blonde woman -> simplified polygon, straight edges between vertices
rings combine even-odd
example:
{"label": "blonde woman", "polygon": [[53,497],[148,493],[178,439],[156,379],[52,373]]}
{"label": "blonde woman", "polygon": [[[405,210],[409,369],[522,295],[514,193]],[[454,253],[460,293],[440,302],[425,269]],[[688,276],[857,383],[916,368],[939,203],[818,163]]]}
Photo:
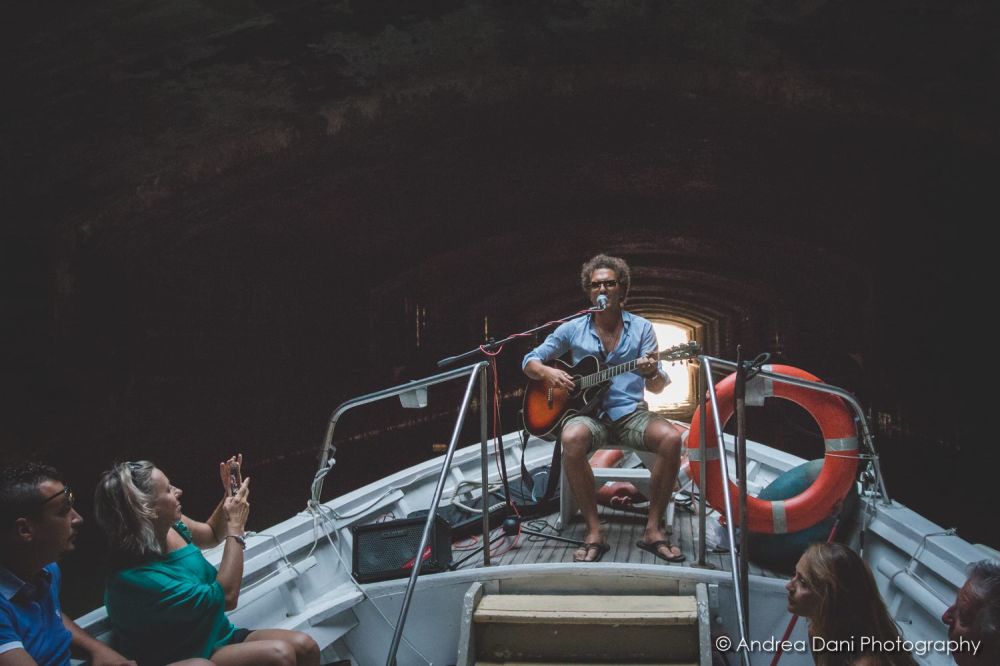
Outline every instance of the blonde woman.
{"label": "blonde woman", "polygon": [[808,619],[810,641],[815,662],[819,666],[917,666],[910,653],[900,651],[900,634],[881,598],[871,571],[858,554],[840,543],[815,543],[808,548],[797,563],[794,576],[788,584],[788,611]]}
{"label": "blonde woman", "polygon": [[[210,518],[202,524],[182,514],[181,489],[173,485],[165,473],[148,461],[119,463],[103,474],[95,494],[95,516],[109,537],[112,570],[108,580],[105,599],[108,614],[124,652],[144,666],[200,656],[222,666],[253,663],[280,666],[319,666],[319,648],[312,638],[301,632],[276,629],[247,630],[234,627],[225,613],[237,606],[243,571],[244,532],[249,510],[249,478],[238,482],[229,476],[243,459],[236,457],[219,465],[225,495]],[[209,547],[225,542],[218,571],[202,555],[198,547]]]}

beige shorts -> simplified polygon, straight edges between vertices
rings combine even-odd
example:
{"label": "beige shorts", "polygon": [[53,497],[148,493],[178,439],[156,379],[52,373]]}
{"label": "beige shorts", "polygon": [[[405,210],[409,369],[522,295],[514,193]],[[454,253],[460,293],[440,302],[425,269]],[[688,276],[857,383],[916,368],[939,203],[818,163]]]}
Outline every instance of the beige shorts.
{"label": "beige shorts", "polygon": [[564,423],[563,428],[573,424],[581,424],[587,427],[591,434],[589,453],[602,448],[611,447],[627,449],[643,452],[648,451],[644,442],[644,433],[651,419],[661,418],[648,411],[648,405],[644,402],[640,402],[636,410],[629,414],[615,421],[606,418],[598,419],[588,416],[577,415],[569,419]]}

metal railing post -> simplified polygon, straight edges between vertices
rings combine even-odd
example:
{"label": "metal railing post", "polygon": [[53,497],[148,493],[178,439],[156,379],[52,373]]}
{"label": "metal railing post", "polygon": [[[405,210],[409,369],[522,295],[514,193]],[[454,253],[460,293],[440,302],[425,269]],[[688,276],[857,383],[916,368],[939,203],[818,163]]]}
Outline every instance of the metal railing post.
{"label": "metal railing post", "polygon": [[[712,379],[712,369],[710,357],[704,356],[699,358],[704,368],[706,381],[709,387],[709,396],[712,407],[712,415],[717,437],[717,443],[719,451],[727,534],[730,546],[729,550],[731,563],[738,623],[740,632],[741,642],[745,645],[748,638],[747,633],[748,626],[744,612],[744,604],[739,577],[739,565],[736,553],[736,543],[733,528],[733,524],[731,500],[729,492],[729,480],[728,465],[723,432],[718,410],[717,397]],[[742,663],[746,666],[750,664],[747,650],[741,650],[740,654]],[[707,424],[702,424],[702,428],[707,428]],[[746,557],[744,552],[740,557]]]}
{"label": "metal railing post", "polygon": [[706,394],[708,390],[705,379],[705,373],[699,371],[698,375],[699,405],[700,418],[702,426],[699,431],[699,447],[700,459],[698,488],[699,486],[699,546],[697,566],[705,568],[715,568],[715,564],[709,564],[706,559],[707,500],[707,430],[706,426],[708,418],[706,400]]}
{"label": "metal railing post", "polygon": [[748,526],[747,503],[748,503],[747,486],[746,406],[746,382],[747,366],[742,360],[741,349],[738,345],[738,368],[736,372],[735,391],[736,445],[736,471],[738,476],[739,498],[739,560],[740,564],[739,581],[743,602],[743,609],[747,632],[749,632],[749,612],[748,599],[749,595]]}
{"label": "metal railing post", "polygon": [[[427,545],[431,528],[436,517],[436,510],[441,497],[464,421],[474,386],[483,373],[475,372],[489,364],[484,361],[473,366],[452,435],[434,492],[415,557],[415,563],[405,590],[399,617],[394,632],[386,662],[387,666],[395,666],[395,660],[416,582],[422,565],[422,555]],[[484,487],[484,511],[488,514],[485,495],[488,488]],[[479,406],[485,412],[485,402]]]}
{"label": "metal railing post", "polygon": [[490,522],[488,479],[488,424],[486,407],[487,403],[487,387],[488,381],[487,366],[483,365],[479,372],[480,394],[480,418],[481,452],[482,498],[482,508],[483,518],[482,522],[483,536],[483,566],[490,566],[489,520]]}

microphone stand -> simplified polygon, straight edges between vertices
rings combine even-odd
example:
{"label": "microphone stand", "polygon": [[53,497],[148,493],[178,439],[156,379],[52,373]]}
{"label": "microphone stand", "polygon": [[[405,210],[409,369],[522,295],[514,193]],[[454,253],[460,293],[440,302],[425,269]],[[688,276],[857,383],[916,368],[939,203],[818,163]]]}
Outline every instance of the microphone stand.
{"label": "microphone stand", "polygon": [[[442,367],[479,358],[481,356],[495,356],[505,344],[517,339],[530,336],[540,331],[592,313],[604,311],[607,307],[606,298],[599,300],[599,305],[560,319],[551,321],[522,332],[513,334],[499,341],[491,339],[486,343],[461,354],[438,360],[437,366]],[[520,527],[520,518],[515,515],[506,519],[503,524],[504,532],[509,536],[517,533],[519,529],[524,533],[539,537],[561,541],[576,545],[583,545],[583,542]],[[513,504],[507,480],[506,462],[502,445],[499,449],[501,461],[502,479],[508,504]],[[526,468],[522,456],[522,483],[534,483]],[[484,518],[484,540],[483,549],[488,548],[488,518]],[[485,448],[483,452],[484,476],[483,497],[487,497],[485,462],[487,454]],[[485,385],[483,391],[483,404],[479,407],[485,410]],[[486,507],[486,500],[483,501],[484,515],[488,513]]]}
{"label": "microphone stand", "polygon": [[592,307],[563,318],[551,321],[522,332],[515,333],[499,341],[491,339],[486,343],[461,354],[442,359],[437,362],[438,368],[475,359],[482,355],[488,356],[494,354],[505,344],[519,338],[527,337],[546,329],[589,314],[604,311],[606,307]]}

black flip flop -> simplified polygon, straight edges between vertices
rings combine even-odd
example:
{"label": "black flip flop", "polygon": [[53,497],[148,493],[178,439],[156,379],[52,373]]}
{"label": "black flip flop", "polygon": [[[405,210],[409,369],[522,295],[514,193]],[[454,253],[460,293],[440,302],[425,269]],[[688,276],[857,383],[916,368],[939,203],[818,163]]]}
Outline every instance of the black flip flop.
{"label": "black flip flop", "polygon": [[660,547],[665,546],[669,549],[673,546],[669,540],[658,540],[651,543],[647,543],[643,541],[637,541],[636,546],[640,549],[652,554],[658,558],[670,563],[682,562],[686,559],[684,553],[669,557],[663,555],[660,551]]}
{"label": "black flip flop", "polygon": [[610,550],[610,546],[606,543],[592,542],[581,544],[580,548],[586,548],[585,558],[590,555],[592,549],[597,551],[595,558],[591,560],[586,559],[578,560],[574,559],[574,563],[593,563],[601,561],[605,553]]}

